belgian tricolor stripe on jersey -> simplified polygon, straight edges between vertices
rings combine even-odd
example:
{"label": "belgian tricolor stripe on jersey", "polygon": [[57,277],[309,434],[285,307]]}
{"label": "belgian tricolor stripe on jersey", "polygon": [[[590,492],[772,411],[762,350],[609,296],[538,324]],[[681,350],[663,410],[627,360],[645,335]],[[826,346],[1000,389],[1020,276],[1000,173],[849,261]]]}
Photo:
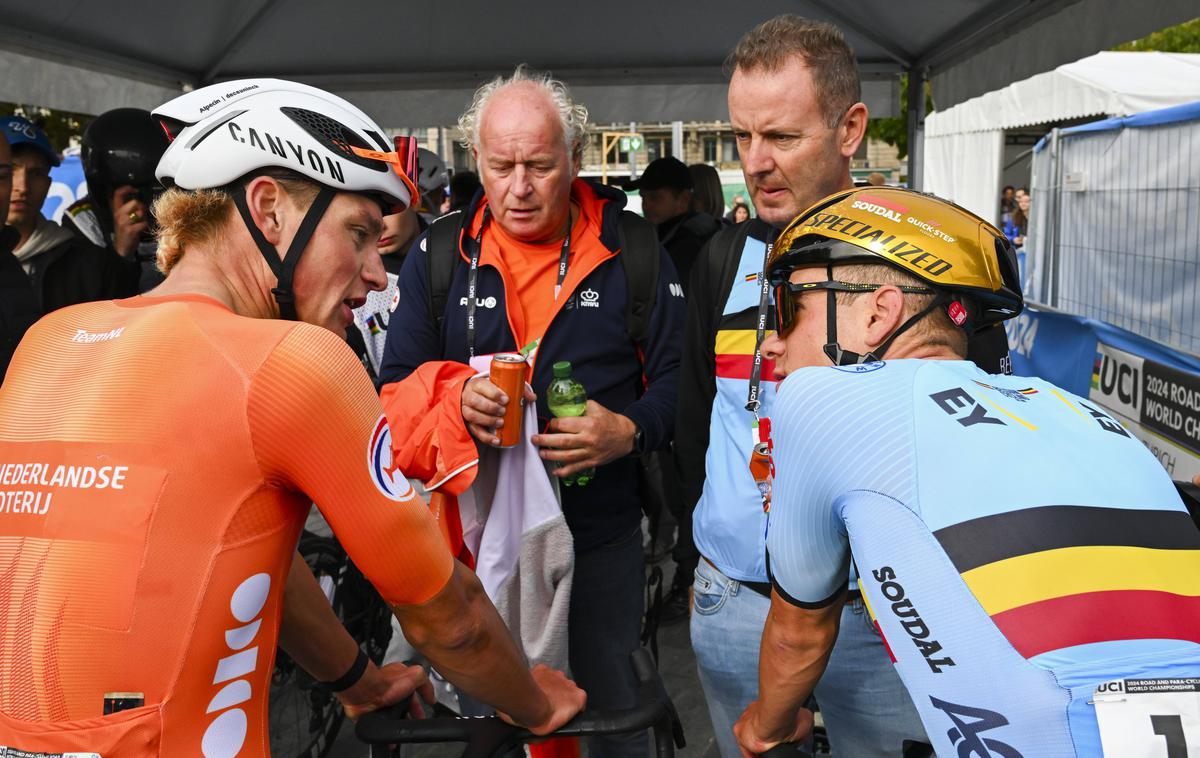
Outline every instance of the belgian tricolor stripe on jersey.
{"label": "belgian tricolor stripe on jersey", "polygon": [[1072,506],[1046,506],[981,517],[938,530],[934,534],[977,600],[1010,642],[1026,658],[1072,646],[1117,640],[1170,639],[1200,642],[1200,533],[1187,512]]}
{"label": "belgian tricolor stripe on jersey", "polygon": [[[715,373],[718,378],[749,380],[752,369],[756,334],[756,330],[752,327],[743,329],[725,328],[718,330],[715,341]],[[774,380],[773,372],[774,362],[763,359],[761,375],[764,380]],[[726,321],[734,321],[727,318]]]}

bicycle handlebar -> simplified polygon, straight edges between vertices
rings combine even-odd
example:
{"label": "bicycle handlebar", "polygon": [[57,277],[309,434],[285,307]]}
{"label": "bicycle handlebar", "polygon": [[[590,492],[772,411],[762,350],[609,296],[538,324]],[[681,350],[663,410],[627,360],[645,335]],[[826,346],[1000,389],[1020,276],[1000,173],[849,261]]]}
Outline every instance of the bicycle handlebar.
{"label": "bicycle handlebar", "polygon": [[[359,739],[373,745],[387,745],[403,743],[467,742],[462,758],[488,758],[520,743],[546,737],[539,737],[526,729],[509,725],[496,716],[480,717],[440,717],[413,720],[404,718],[404,705],[364,715],[355,728]],[[554,733],[554,737],[572,737],[633,732],[653,728],[657,756],[671,758],[675,747],[683,748],[686,744],[675,708],[665,690],[648,651],[639,648],[629,656],[638,685],[637,706],[624,710],[585,710]]]}

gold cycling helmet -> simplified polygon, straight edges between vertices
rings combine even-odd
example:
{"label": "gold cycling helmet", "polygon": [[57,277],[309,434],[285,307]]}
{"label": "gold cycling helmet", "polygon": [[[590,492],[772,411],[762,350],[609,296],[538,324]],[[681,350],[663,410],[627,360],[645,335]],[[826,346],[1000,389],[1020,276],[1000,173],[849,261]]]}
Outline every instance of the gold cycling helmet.
{"label": "gold cycling helmet", "polygon": [[[861,187],[832,194],[796,217],[779,236],[768,259],[766,275],[775,291],[779,326],[785,331],[794,316],[794,303],[788,292],[828,289],[829,315],[829,338],[825,350],[836,364],[843,365],[879,359],[897,336],[935,309],[943,307],[951,321],[969,334],[1018,315],[1023,307],[1015,250],[1010,242],[996,227],[959,206],[935,196],[905,189],[885,187]],[[837,291],[872,291],[880,286],[834,282],[833,266],[851,264],[889,264],[915,277],[929,287],[900,287],[905,292],[937,295],[931,305],[904,323],[876,352],[860,356],[837,347],[834,299]],[[825,264],[829,281],[800,286],[787,282],[793,269]]]}

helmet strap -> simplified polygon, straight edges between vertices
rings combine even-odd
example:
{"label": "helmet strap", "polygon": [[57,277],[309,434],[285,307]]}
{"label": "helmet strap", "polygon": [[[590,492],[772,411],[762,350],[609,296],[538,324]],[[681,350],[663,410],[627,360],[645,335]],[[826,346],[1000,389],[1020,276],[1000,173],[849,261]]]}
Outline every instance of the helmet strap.
{"label": "helmet strap", "polygon": [[[832,290],[827,290],[827,342],[822,349],[835,366],[847,366],[878,361],[879,359],[873,351],[863,354],[845,350],[838,344],[837,333],[837,313],[836,292]],[[828,280],[834,280],[833,268],[831,264],[826,267]]]}
{"label": "helmet strap", "polygon": [[299,260],[336,193],[333,188],[321,186],[311,205],[307,211],[283,259],[279,258],[278,249],[268,241],[254,221],[247,203],[244,185],[239,185],[231,190],[235,204],[250,234],[277,280],[276,286],[271,291],[280,309],[280,317],[285,320],[297,320],[293,282],[295,271]]}
{"label": "helmet strap", "polygon": [[[827,342],[824,346],[823,351],[835,366],[847,366],[880,361],[897,338],[939,307],[944,307],[951,298],[945,293],[939,293],[928,306],[908,319],[895,331],[887,339],[878,349],[863,354],[843,349],[837,342],[836,293],[832,290],[827,290]],[[833,280],[833,268],[831,264],[827,268],[828,279]]]}

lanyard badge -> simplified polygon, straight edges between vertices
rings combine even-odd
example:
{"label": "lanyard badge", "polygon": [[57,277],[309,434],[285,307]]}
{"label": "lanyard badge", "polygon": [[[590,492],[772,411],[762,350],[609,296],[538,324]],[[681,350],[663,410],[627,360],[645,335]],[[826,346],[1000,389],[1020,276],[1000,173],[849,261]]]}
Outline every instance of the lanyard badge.
{"label": "lanyard badge", "polygon": [[750,472],[760,493],[764,512],[769,514],[774,473],[773,456],[773,446],[770,436],[770,418],[759,418],[754,425],[754,434],[755,442],[753,446],[749,463]]}

